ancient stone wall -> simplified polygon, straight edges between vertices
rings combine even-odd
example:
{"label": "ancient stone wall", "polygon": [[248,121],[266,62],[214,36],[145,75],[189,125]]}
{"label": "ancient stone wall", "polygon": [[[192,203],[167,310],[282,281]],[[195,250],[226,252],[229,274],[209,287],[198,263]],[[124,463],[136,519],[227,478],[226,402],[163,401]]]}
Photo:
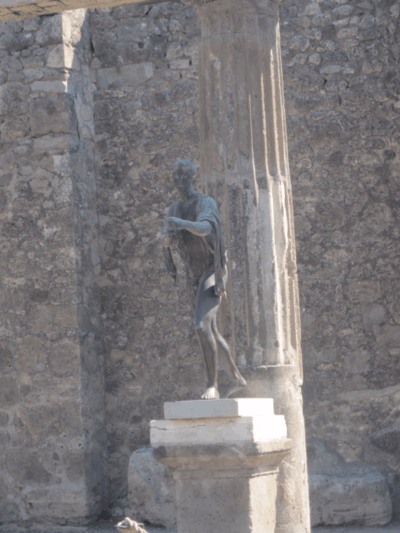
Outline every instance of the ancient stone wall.
{"label": "ancient stone wall", "polygon": [[[398,264],[400,174],[398,168],[400,133],[399,68],[399,2],[388,0],[374,1],[323,0],[318,2],[287,0],[281,10],[282,23],[281,27],[290,156],[293,188],[301,303],[304,370],[304,402],[308,440],[317,437],[324,442],[310,447],[310,459],[319,472],[329,473],[329,454],[314,457],[315,450],[327,445],[331,453],[339,453],[344,461],[392,467],[398,472],[397,449],[400,391],[399,381],[400,331]],[[392,493],[398,492],[398,481],[393,480]],[[394,496],[395,513],[398,513],[398,496]],[[317,508],[318,489],[313,500]]]}
{"label": "ancient stone wall", "polygon": [[[165,271],[158,238],[166,208],[177,198],[170,177],[170,165],[182,156],[198,163],[198,29],[194,10],[174,2],[153,6],[126,6],[0,24],[0,137],[2,198],[0,208],[2,277],[0,281],[1,320],[0,397],[0,515],[3,520],[80,520],[112,502],[122,512],[125,504],[127,465],[131,452],[149,442],[148,420],[161,417],[163,401],[190,398],[200,393],[204,376],[183,275],[175,284]],[[350,462],[382,465],[397,470],[400,333],[398,265],[398,192],[400,181],[397,166],[399,135],[399,1],[286,0],[281,7],[281,29],[303,327],[304,400],[308,437],[323,440],[312,449],[329,450],[330,455]],[[104,471],[107,437],[109,472]],[[106,499],[108,478],[112,486],[111,499]],[[103,353],[105,358],[105,386],[103,382]]]}
{"label": "ancient stone wall", "polygon": [[68,14],[0,24],[0,124],[1,184],[0,231],[1,263],[0,298],[1,303],[0,390],[0,521],[29,521],[76,522],[99,512],[106,492],[103,370],[99,328],[97,273],[99,266],[96,231],[97,219],[95,199],[93,124],[88,63],[90,46],[85,10],[79,10]]}
{"label": "ancient stone wall", "polygon": [[298,261],[301,297],[305,375],[304,392],[308,434],[324,438],[349,461],[364,461],[367,439],[370,434],[398,423],[400,393],[400,345],[398,220],[400,176],[398,167],[400,132],[399,69],[399,2],[386,0],[372,2],[343,0],[311,2],[299,0],[287,0],[282,8],[282,50],[284,65],[289,142],[296,222]]}
{"label": "ancient stone wall", "polygon": [[[382,465],[397,463],[389,449],[376,454],[376,446],[383,446],[388,431],[391,441],[396,438],[398,380],[399,332],[397,302],[397,156],[398,130],[397,79],[399,3],[394,1],[368,2],[286,0],[280,10],[290,157],[295,208],[302,315],[305,377],[304,395],[308,435],[319,437],[349,461],[371,463],[377,456]],[[197,346],[190,325],[189,305],[181,281],[175,287],[163,270],[162,258],[155,241],[166,207],[175,199],[169,180],[169,164],[178,157],[197,158],[196,22],[192,11],[177,4],[165,4],[155,7],[123,7],[91,14],[91,31],[94,50],[92,65],[96,91],[95,118],[101,164],[98,180],[102,246],[102,295],[106,348],[108,394],[107,399],[113,487],[124,488],[123,474],[130,450],[148,441],[148,419],[159,416],[163,399],[190,397],[190,387],[200,387],[202,372]],[[373,436],[384,428],[384,436]]]}
{"label": "ancient stone wall", "polygon": [[101,292],[107,396],[107,425],[109,444],[109,469],[113,496],[122,506],[126,489],[128,460],[133,450],[149,442],[149,420],[162,417],[163,402],[172,399],[188,399],[199,393],[204,385],[203,369],[192,324],[192,314],[183,276],[179,276],[176,285],[164,267],[159,237],[166,210],[178,197],[171,178],[171,164],[179,158],[187,158],[198,164],[198,59],[197,54],[199,34],[194,10],[177,3],[166,3],[151,7],[123,6],[109,10],[93,11],[90,15],[90,28],[93,47],[92,70],[96,145],[100,160],[98,174],[98,203],[100,226]]}

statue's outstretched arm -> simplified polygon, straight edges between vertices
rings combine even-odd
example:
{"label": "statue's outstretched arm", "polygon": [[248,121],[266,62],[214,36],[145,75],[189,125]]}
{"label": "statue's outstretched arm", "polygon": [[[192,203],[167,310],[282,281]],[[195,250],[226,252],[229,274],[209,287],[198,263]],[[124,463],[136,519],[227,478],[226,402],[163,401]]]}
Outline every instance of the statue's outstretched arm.
{"label": "statue's outstretched arm", "polygon": [[212,229],[210,222],[206,221],[196,221],[194,222],[171,216],[165,218],[168,223],[168,229],[171,231],[181,230],[185,229],[190,232],[198,236],[205,237],[211,233]]}

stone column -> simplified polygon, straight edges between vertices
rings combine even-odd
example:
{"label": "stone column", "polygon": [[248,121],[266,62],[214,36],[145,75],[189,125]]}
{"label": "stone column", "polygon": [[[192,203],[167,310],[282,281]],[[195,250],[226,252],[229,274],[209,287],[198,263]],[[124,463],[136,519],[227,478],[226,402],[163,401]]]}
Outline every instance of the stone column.
{"label": "stone column", "polygon": [[291,190],[288,159],[279,35],[278,4],[270,0],[216,0],[196,6],[201,27],[200,64],[200,99],[201,171],[204,187],[220,204],[229,253],[229,302],[225,309],[225,329],[238,362],[250,384],[244,395],[275,398],[277,413],[285,415],[288,426],[288,435],[294,442],[294,447],[280,469],[277,518],[277,531],[288,533],[309,532],[310,528],[304,425],[301,394],[302,374],[299,309]]}

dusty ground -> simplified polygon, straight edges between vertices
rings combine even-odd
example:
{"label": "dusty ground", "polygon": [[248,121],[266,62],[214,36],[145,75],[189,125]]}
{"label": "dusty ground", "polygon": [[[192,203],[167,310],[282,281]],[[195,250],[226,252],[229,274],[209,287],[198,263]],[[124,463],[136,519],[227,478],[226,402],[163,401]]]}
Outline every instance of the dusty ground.
{"label": "dusty ground", "polygon": [[[0,527],[0,532],[3,533],[118,533],[114,526],[117,521],[108,521],[106,522],[101,522],[85,527],[49,529],[36,529],[32,528],[23,530],[16,528],[15,529]],[[312,529],[312,533],[395,533],[393,532],[400,533],[400,523],[398,522],[382,527],[366,528],[354,526],[355,527],[318,527]],[[177,533],[176,530],[147,526],[145,530],[149,533]]]}
{"label": "dusty ground", "polygon": [[390,524],[384,527],[364,528],[355,526],[353,527],[321,527],[313,528],[311,533],[382,533],[393,532],[400,533],[400,523],[395,524]]}

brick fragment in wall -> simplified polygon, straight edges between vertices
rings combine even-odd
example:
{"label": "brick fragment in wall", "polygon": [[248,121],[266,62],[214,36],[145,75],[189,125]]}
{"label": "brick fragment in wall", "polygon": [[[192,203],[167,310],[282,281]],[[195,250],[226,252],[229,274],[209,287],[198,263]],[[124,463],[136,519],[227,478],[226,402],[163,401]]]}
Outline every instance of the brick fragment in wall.
{"label": "brick fragment in wall", "polygon": [[46,98],[37,98],[31,101],[30,110],[30,128],[32,137],[36,137],[52,133],[56,133],[77,134],[77,122],[73,98],[71,95],[66,94],[64,95],[57,95],[54,97],[50,96]]}

